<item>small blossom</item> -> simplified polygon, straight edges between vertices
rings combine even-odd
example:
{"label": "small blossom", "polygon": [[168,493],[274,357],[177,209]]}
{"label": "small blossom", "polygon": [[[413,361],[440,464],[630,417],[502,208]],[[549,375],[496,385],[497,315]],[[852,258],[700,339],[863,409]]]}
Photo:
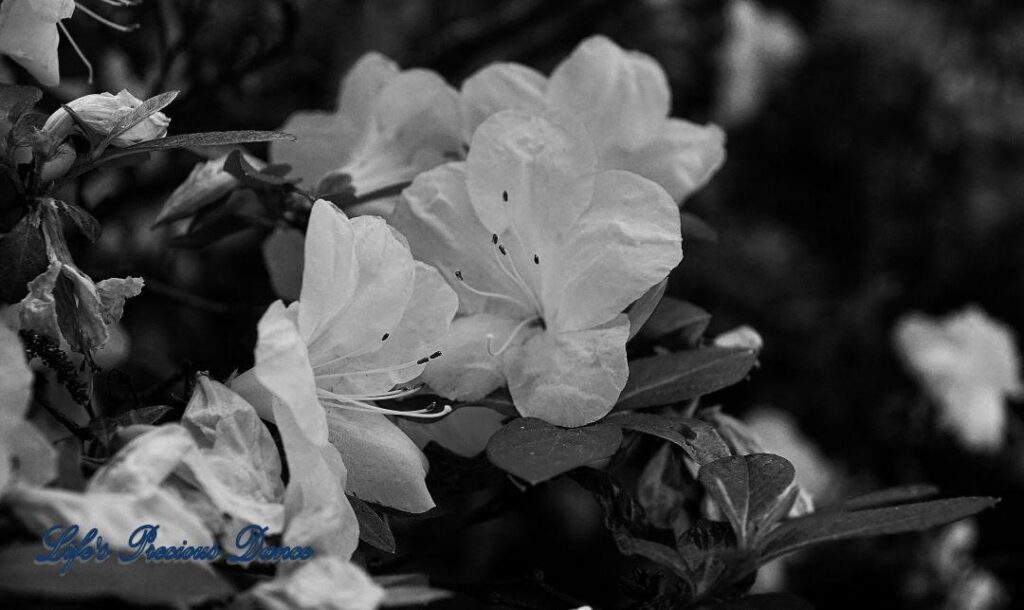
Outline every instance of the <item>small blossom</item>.
{"label": "small blossom", "polygon": [[715,337],[713,342],[715,346],[722,347],[736,347],[748,349],[756,351],[760,351],[763,346],[763,339],[754,328],[744,325],[733,329]]}
{"label": "small blossom", "polygon": [[[89,94],[66,103],[87,125],[102,134],[110,133],[117,123],[143,102],[125,89],[114,95],[109,93]],[[116,147],[126,147],[143,142],[165,137],[170,120],[163,112],[156,112],[112,140],[111,144]],[[63,140],[73,132],[76,126],[70,114],[61,107],[49,116],[42,129],[57,141]]]}
{"label": "small blossom", "polygon": [[994,451],[1003,446],[1007,419],[1005,399],[1020,396],[1023,389],[1019,372],[1020,359],[1011,329],[987,316],[980,308],[972,307],[938,320],[918,313],[910,314],[897,321],[893,336],[896,349],[910,371],[917,377],[923,388],[939,406],[942,423],[968,447],[983,451]]}
{"label": "small blossom", "polygon": [[281,129],[297,136],[296,142],[276,141],[270,144],[270,158],[273,163],[285,163],[291,166],[295,175],[304,179],[304,184],[322,196],[333,194],[338,184],[350,184],[356,195],[363,195],[411,181],[417,174],[452,159],[462,157],[462,143],[459,130],[459,113],[458,94],[435,73],[420,69],[401,71],[394,62],[377,53],[368,53],[358,60],[343,80],[337,108],[332,112],[297,112]]}
{"label": "small blossom", "polygon": [[669,117],[670,92],[666,75],[654,59],[642,53],[624,50],[603,36],[593,36],[583,41],[566,60],[557,66],[549,79],[525,66],[512,63],[498,63],[484,68],[465,81],[461,89],[464,137],[468,140],[483,121],[500,110],[513,109],[531,112],[554,111],[570,115],[582,121],[593,140],[599,168],[605,170],[629,170],[658,183],[679,203],[706,184],[724,161],[724,133],[715,125],[703,126]]}
{"label": "small blossom", "polygon": [[75,2],[71,0],[5,0],[0,7],[0,53],[10,57],[24,68],[44,86],[56,86],[60,80],[58,55],[59,37],[58,25],[61,20],[70,18],[75,10]]}
{"label": "small blossom", "polygon": [[519,413],[562,426],[579,426],[599,419],[612,408],[628,375],[625,347],[630,325],[623,309],[664,278],[682,258],[678,209],[666,191],[652,181],[626,171],[598,171],[596,155],[585,129],[567,118],[542,117],[507,110],[488,118],[475,132],[467,161],[449,164],[423,174],[403,193],[404,201],[396,210],[393,223],[405,234],[416,257],[439,268],[459,294],[459,314],[442,349],[447,356],[426,368],[424,379],[445,397],[476,401],[507,382]]}
{"label": "small blossom", "polygon": [[418,386],[404,386],[418,376],[429,361],[443,359],[436,346],[446,332],[457,307],[457,297],[434,268],[414,261],[403,239],[380,219],[366,216],[349,220],[327,201],[318,201],[313,208],[307,233],[300,299],[286,308],[280,301],[274,303],[261,320],[256,367],[235,380],[231,385],[269,418],[278,418],[285,409],[314,445],[341,458],[347,471],[346,490],[360,498],[411,512],[424,512],[434,505],[425,484],[426,460],[414,443],[385,416],[390,414],[433,416],[433,412],[393,412],[376,406],[375,400],[394,399],[416,393]]}

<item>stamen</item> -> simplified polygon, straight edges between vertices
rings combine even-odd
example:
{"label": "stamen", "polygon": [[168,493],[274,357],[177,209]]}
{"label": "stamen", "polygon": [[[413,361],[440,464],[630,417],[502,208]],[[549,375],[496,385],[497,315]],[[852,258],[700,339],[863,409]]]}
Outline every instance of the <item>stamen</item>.
{"label": "stamen", "polygon": [[[410,361],[390,366],[373,369],[358,371],[349,371],[333,373],[319,374],[314,374],[317,380],[329,379],[353,376],[392,372],[402,370],[427,363],[428,361],[441,355],[439,351],[433,354],[420,358],[414,361]],[[314,365],[314,369],[321,369],[343,359],[343,357],[325,363]]]}
{"label": "stamen", "polygon": [[507,255],[507,253],[504,247],[504,246],[499,244],[498,247],[499,250],[502,255]]}
{"label": "stamen", "polygon": [[427,384],[422,383],[409,387],[401,387],[377,394],[366,394],[362,395],[350,394],[345,394],[344,397],[361,400],[382,400],[403,398],[414,394],[423,388]]}
{"label": "stamen", "polygon": [[106,26],[121,32],[131,32],[139,28],[140,24],[137,23],[128,25],[122,25],[105,18],[90,9],[80,2],[75,2],[76,7],[82,12],[96,21]]}
{"label": "stamen", "polygon": [[530,318],[526,319],[521,322],[513,329],[504,343],[497,351],[493,351],[493,342],[494,336],[491,334],[486,335],[487,341],[487,352],[493,357],[499,356],[507,350],[518,333],[528,325],[533,322],[540,320],[540,316],[535,316]]}
{"label": "stamen", "polygon": [[533,259],[534,263],[538,265],[540,264],[540,260],[538,255],[536,254],[534,254]]}
{"label": "stamen", "polygon": [[329,403],[323,405],[328,409],[334,408],[362,412],[368,412],[414,418],[441,418],[452,411],[451,405],[444,405],[441,411],[435,411],[437,403],[432,403],[423,409],[407,411],[388,409],[358,400],[352,399],[345,396],[319,391],[320,397]]}
{"label": "stamen", "polygon": [[389,338],[390,334],[388,333],[384,333],[382,337],[381,341],[385,341]]}
{"label": "stamen", "polygon": [[[507,251],[504,246],[499,244],[497,250],[493,252],[498,265],[529,298],[538,315],[542,315],[543,309],[536,296],[523,277],[518,271],[511,256],[507,256]],[[509,262],[509,266],[505,267],[504,261],[506,258]],[[499,251],[502,256],[497,255]]]}
{"label": "stamen", "polygon": [[508,192],[507,191],[503,191],[502,194],[502,198],[504,202],[508,202],[509,200]]}
{"label": "stamen", "polygon": [[67,28],[62,21],[58,21],[56,25],[64,35],[76,53],[87,69],[88,73],[87,84],[93,84],[93,68],[91,63],[87,58],[82,50],[71,35]]}
{"label": "stamen", "polygon": [[480,290],[473,287],[466,282],[460,270],[456,270],[454,273],[455,276],[467,290],[473,293],[486,298],[491,298],[508,301],[513,304],[521,306],[522,304],[511,297],[502,294]]}

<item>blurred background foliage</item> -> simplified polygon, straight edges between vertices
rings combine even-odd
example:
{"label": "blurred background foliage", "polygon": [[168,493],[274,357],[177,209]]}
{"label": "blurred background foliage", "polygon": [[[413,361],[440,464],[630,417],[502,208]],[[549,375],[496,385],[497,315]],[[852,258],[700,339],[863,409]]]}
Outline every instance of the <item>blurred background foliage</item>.
{"label": "blurred background foliage", "polygon": [[[1015,0],[768,0],[756,5],[697,0],[428,1],[284,0],[225,2],[169,0],[103,13],[141,28],[122,35],[77,14],[67,25],[96,68],[96,83],[86,85],[84,68],[67,44],[61,46],[62,84],[44,99],[49,107],[90,91],[129,89],[141,98],[171,88],[182,92],[169,111],[172,133],[234,129],[275,129],[296,109],[333,108],[342,73],[365,50],[379,50],[404,66],[434,68],[455,85],[492,60],[517,61],[548,71],[588,34],[601,33],[653,56],[666,68],[673,91],[673,116],[723,123],[729,135],[727,163],[710,185],[685,205],[719,230],[719,243],[690,242],[668,292],[712,311],[714,332],[749,323],[765,337],[760,366],[750,380],[716,397],[735,416],[765,404],[786,412],[829,462],[834,493],[929,480],[950,494],[1001,495],[1004,504],[978,518],[977,527],[832,545],[788,562],[785,585],[821,607],[976,607],[941,565],[953,548],[995,576],[1003,603],[1024,596],[1024,410],[1013,404],[1007,448],[987,456],[969,452],[935,424],[935,409],[900,366],[890,336],[895,319],[912,309],[940,315],[974,303],[1019,332],[1024,324],[1024,5]],[[272,298],[260,251],[263,228],[234,235],[198,252],[167,247],[175,229],[148,229],[164,199],[198,159],[183,152],[157,155],[146,164],[92,175],[67,197],[84,203],[104,224],[99,247],[81,247],[74,257],[93,278],[142,274],[147,288],[126,310],[123,334],[108,362],[118,363],[100,379],[111,406],[174,399],[176,382],[197,368],[221,377],[250,365],[257,318]],[[440,586],[499,599],[504,588],[535,592],[539,602],[562,608],[578,599],[622,604],[621,582],[638,564],[618,557],[589,495],[566,479],[522,495],[514,512],[473,524],[445,515],[429,531],[400,523],[417,558],[380,559],[389,570],[425,568]],[[7,62],[8,80],[30,80]]]}

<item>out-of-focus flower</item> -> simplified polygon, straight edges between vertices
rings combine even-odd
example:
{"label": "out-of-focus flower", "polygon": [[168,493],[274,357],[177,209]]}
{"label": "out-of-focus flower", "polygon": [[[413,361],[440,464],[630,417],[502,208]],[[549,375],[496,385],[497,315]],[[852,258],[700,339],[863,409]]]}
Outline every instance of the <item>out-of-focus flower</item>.
{"label": "out-of-focus flower", "polygon": [[56,453],[46,439],[25,417],[31,400],[33,375],[28,365],[19,338],[5,325],[0,322],[0,498],[10,484],[16,481],[37,485],[43,485],[51,481],[56,475]]}
{"label": "out-of-focus flower", "polygon": [[[389,414],[434,416],[427,412],[390,411],[373,404],[374,400],[397,399],[419,390],[399,386],[419,376],[427,362],[442,355],[435,351],[457,310],[457,296],[433,267],[414,261],[404,240],[378,217],[347,218],[328,202],[319,200],[313,207],[306,240],[300,299],[287,308],[279,301],[271,305],[261,322],[256,367],[233,381],[233,387],[260,409],[264,417],[277,418],[284,410],[276,404],[283,400],[301,429],[317,448],[326,446],[342,458],[348,471],[347,490],[360,498],[410,512],[424,512],[434,505],[424,481],[428,464],[416,445],[385,416]],[[281,400],[274,402],[267,390]]]}
{"label": "out-of-focus flower", "polygon": [[459,129],[459,111],[458,94],[435,73],[420,69],[403,71],[391,60],[377,53],[368,53],[359,59],[343,79],[337,109],[332,112],[298,112],[288,119],[282,130],[297,136],[296,142],[277,141],[270,144],[270,158],[273,163],[285,163],[291,166],[295,175],[304,179],[304,184],[324,197],[349,184],[359,196],[409,182],[418,174],[447,161],[462,157],[462,141]]}
{"label": "out-of-focus flower", "polygon": [[515,109],[532,112],[550,110],[570,115],[582,121],[593,140],[599,168],[605,170],[628,170],[660,183],[679,204],[709,181],[725,159],[724,133],[715,125],[702,126],[670,117],[670,92],[666,75],[654,59],[642,53],[624,50],[602,35],[585,39],[547,78],[528,67],[512,63],[498,63],[484,68],[466,80],[461,87],[464,137],[468,140],[483,121],[500,110]]}
{"label": "out-of-focus flower", "polygon": [[978,307],[973,306],[939,320],[917,313],[910,314],[897,321],[893,336],[896,349],[908,368],[918,379],[925,392],[938,404],[942,423],[968,447],[981,451],[996,451],[1004,445],[1007,415],[1005,398],[1020,396],[1023,389],[1019,371],[1020,359],[1011,330],[988,316]]}
{"label": "out-of-focus flower", "polygon": [[393,223],[405,234],[416,257],[441,269],[459,294],[459,314],[442,348],[446,357],[428,366],[423,378],[443,396],[476,401],[507,382],[516,408],[522,414],[565,426],[580,426],[599,419],[611,409],[628,376],[625,347],[630,325],[622,310],[665,277],[682,259],[678,208],[663,187],[628,171],[599,171],[593,147],[583,127],[569,119],[544,118],[513,110],[494,114],[475,131],[467,162],[449,164],[418,176],[394,214]]}
{"label": "out-of-focus flower", "polygon": [[[107,92],[87,95],[68,102],[67,106],[72,109],[85,124],[102,134],[109,134],[119,122],[143,102],[126,90],[122,90],[116,96]],[[116,147],[125,147],[147,141],[165,137],[170,120],[163,112],[155,112],[112,140],[111,144]],[[69,136],[77,126],[70,114],[61,107],[48,117],[42,129],[56,141],[61,141]]]}
{"label": "out-of-focus flower", "polygon": [[759,333],[753,328],[747,325],[743,325],[715,337],[713,342],[715,346],[722,347],[738,347],[756,351],[760,351],[763,346],[763,340]]}
{"label": "out-of-focus flower", "polygon": [[[194,166],[186,180],[171,193],[154,222],[157,225],[189,216],[206,206],[233,191],[238,185],[238,179],[223,169],[229,154],[225,154],[214,159],[198,163]],[[267,163],[246,153],[241,153],[244,160],[257,169],[265,167]]]}
{"label": "out-of-focus flower", "polygon": [[728,127],[740,125],[754,117],[764,103],[771,87],[802,57],[806,44],[803,36],[797,27],[786,15],[766,9],[753,0],[731,0],[726,11],[726,37],[721,58],[721,78],[717,94],[716,118]]}
{"label": "out-of-focus flower", "polygon": [[5,0],[0,7],[0,53],[10,57],[24,68],[44,86],[56,86],[59,82],[59,70],[58,51],[59,41],[58,22],[71,17],[75,9],[75,2],[71,0]]}
{"label": "out-of-focus flower", "polygon": [[350,562],[334,557],[316,557],[287,575],[260,584],[247,591],[242,599],[252,602],[256,607],[268,610],[316,609],[325,610],[374,610],[386,596],[384,590],[371,579],[361,568]]}

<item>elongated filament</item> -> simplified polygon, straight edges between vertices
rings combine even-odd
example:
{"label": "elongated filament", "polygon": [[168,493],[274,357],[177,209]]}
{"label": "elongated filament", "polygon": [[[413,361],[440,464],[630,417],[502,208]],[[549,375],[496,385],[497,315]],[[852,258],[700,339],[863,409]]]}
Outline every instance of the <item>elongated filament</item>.
{"label": "elongated filament", "polygon": [[506,351],[510,346],[515,337],[528,325],[541,319],[538,315],[524,320],[517,325],[510,333],[503,345],[496,351],[493,350],[493,334],[486,335],[487,341],[487,351],[492,357],[500,355]]}
{"label": "elongated filament", "polygon": [[446,404],[440,411],[432,411],[430,407],[412,411],[406,411],[383,408],[345,395],[335,394],[318,388],[318,396],[326,403],[325,407],[361,412],[366,412],[416,418],[431,419],[443,417],[452,411],[451,406]]}
{"label": "elongated filament", "polygon": [[464,278],[460,270],[456,270],[454,274],[455,276],[467,290],[482,297],[494,299],[503,300],[518,306],[522,305],[520,302],[509,296],[493,292],[480,290],[470,285]]}
{"label": "elongated filament", "polygon": [[[389,366],[372,369],[336,372],[336,373],[315,374],[316,379],[330,379],[361,375],[384,373],[398,371],[424,364],[441,356],[441,352],[435,352],[427,356],[418,359],[414,361],[410,361]],[[318,364],[314,366],[314,370],[328,366],[334,363],[345,359],[345,357],[340,357],[326,363]]]}

